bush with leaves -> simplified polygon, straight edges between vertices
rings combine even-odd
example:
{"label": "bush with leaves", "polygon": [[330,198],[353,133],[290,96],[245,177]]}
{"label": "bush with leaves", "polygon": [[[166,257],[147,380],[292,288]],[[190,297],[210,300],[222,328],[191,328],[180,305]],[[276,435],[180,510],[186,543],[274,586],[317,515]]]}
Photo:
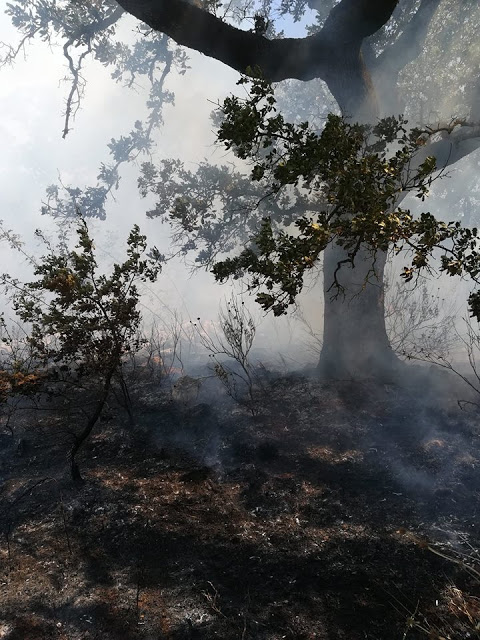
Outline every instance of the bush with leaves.
{"label": "bush with leaves", "polygon": [[34,271],[36,280],[23,284],[4,274],[3,281],[13,293],[13,306],[20,319],[30,327],[27,341],[38,366],[43,368],[48,379],[56,379],[59,367],[72,373],[78,381],[94,382],[100,388],[92,410],[86,412],[86,425],[76,436],[70,454],[71,471],[74,481],[82,480],[76,458],[77,453],[92,431],[106,403],[115,378],[123,385],[122,366],[125,356],[139,349],[141,345],[138,332],[141,316],[138,308],[139,296],[138,283],[156,280],[160,270],[158,262],[146,255],[146,239],[135,224],[129,235],[127,242],[127,259],[121,264],[114,264],[111,275],[100,273],[95,254],[94,244],[84,219],[80,216],[76,230],[78,241],[74,249],[69,251],[63,243],[55,249],[39,232],[36,233],[47,243],[48,253],[37,262]]}
{"label": "bush with leaves", "polygon": [[14,331],[8,327],[3,315],[0,315],[0,409],[3,420],[3,427],[13,435],[12,420],[24,399],[34,400],[41,390],[45,380],[44,372],[40,370],[30,346],[25,340],[25,333],[17,326]]}

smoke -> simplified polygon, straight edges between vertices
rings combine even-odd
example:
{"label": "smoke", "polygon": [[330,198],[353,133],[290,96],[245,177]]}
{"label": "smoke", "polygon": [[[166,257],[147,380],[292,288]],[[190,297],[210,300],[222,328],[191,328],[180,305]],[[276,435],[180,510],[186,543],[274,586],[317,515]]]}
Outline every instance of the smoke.
{"label": "smoke", "polygon": [[[39,248],[33,240],[33,230],[39,226],[53,236],[57,228],[51,219],[38,214],[46,187],[59,179],[66,185],[94,184],[112,138],[129,131],[135,121],[145,116],[146,87],[138,84],[131,91],[111,80],[108,70],[90,63],[84,70],[88,87],[73,129],[66,140],[62,140],[62,106],[67,86],[57,80],[65,75],[65,65],[59,51],[36,41],[30,48],[26,59],[19,58],[14,67],[2,69],[0,136],[6,150],[0,159],[0,187],[4,225],[25,238],[27,250],[38,254]],[[286,369],[299,369],[315,361],[321,341],[323,314],[321,283],[315,278],[307,282],[295,317],[275,319],[263,316],[247,297],[244,284],[217,286],[208,272],[190,272],[180,257],[166,264],[158,283],[145,289],[142,301],[146,327],[160,318],[167,323],[177,312],[185,326],[199,316],[205,323],[217,323],[218,306],[231,290],[242,295],[255,318],[257,331],[252,359],[281,374]],[[467,107],[471,81],[478,77],[479,53],[477,43],[480,8],[453,0],[444,0],[439,6],[425,42],[425,51],[400,74],[400,90],[410,122],[435,123],[457,117],[472,117]],[[175,93],[175,104],[164,109],[165,125],[156,133],[152,159],[178,157],[193,171],[201,160],[217,163],[237,162],[217,147],[209,116],[215,102],[240,89],[235,84],[239,76],[223,65],[190,51],[186,77],[172,74],[167,87]],[[385,418],[377,440],[365,443],[366,450],[376,454],[408,491],[433,491],[452,482],[455,475],[444,456],[442,471],[436,475],[419,467],[400,451],[395,436],[400,431],[412,434],[418,447],[442,449],[439,443],[448,440],[445,450],[451,454],[469,448],[464,436],[452,437],[447,424],[441,424],[421,398],[407,425],[399,409]],[[122,167],[120,188],[108,202],[107,221],[91,221],[99,255],[105,268],[122,259],[127,232],[135,222],[161,252],[169,249],[170,231],[157,220],[145,218],[149,200],[139,201],[137,186],[138,163]],[[175,409],[158,423],[158,415],[150,419],[160,447],[170,445],[187,447],[208,464],[215,464],[221,447],[220,427],[210,410],[193,408],[217,403],[220,385],[205,381],[193,402],[184,403],[174,392]],[[426,206],[440,219],[460,218],[475,224],[477,213],[479,151],[454,166],[446,179],[435,184]],[[280,109],[296,121],[309,120],[320,130],[327,114],[336,107],[324,84],[314,80],[310,83],[286,82],[278,87]],[[440,298],[447,299],[455,315],[468,292],[468,285],[432,279],[426,283],[429,296],[441,286]],[[29,276],[29,266],[2,245],[2,268],[23,279]],[[0,18],[0,40],[13,41],[17,36],[3,13]],[[281,25],[287,35],[300,36],[306,26],[284,19]],[[135,39],[135,21],[125,19],[119,35],[127,41]],[[426,205],[413,200],[402,203],[416,214]],[[184,373],[191,375],[195,358],[186,358]],[[169,424],[180,422],[187,426],[169,434]],[[442,396],[451,383],[446,381],[444,387],[436,387],[434,393]]]}

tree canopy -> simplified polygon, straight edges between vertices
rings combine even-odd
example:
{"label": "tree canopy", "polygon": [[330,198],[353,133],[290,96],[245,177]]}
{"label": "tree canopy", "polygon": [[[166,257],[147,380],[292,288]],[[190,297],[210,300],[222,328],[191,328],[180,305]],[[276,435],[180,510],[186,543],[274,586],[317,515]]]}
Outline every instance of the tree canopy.
{"label": "tree canopy", "polygon": [[[212,265],[218,279],[249,272],[253,288],[264,287],[258,299],[266,309],[282,314],[301,288],[304,276],[325,249],[325,344],[332,344],[331,357],[339,360],[340,344],[364,342],[364,362],[353,368],[366,370],[379,359],[389,359],[383,316],[383,271],[388,247],[411,249],[414,256],[403,272],[407,281],[429,266],[433,249],[442,250],[441,269],[454,275],[466,272],[476,280],[476,230],[461,229],[457,221],[441,222],[426,212],[418,219],[400,204],[409,191],[424,197],[436,171],[444,171],[480,146],[478,65],[480,58],[476,35],[480,9],[462,0],[345,0],[320,2],[316,0],[221,1],[197,0],[129,0],[73,3],[12,0],[7,9],[22,36],[20,46],[9,50],[6,60],[12,60],[30,38],[61,39],[71,75],[71,88],[66,101],[64,136],[68,131],[83,90],[82,65],[89,56],[112,69],[113,78],[130,84],[142,75],[150,84],[149,115],[146,122],[136,121],[130,133],[110,142],[111,161],[101,165],[97,185],[86,189],[50,187],[45,211],[62,216],[79,206],[86,215],[104,216],[107,196],[118,185],[120,165],[152,149],[151,132],[161,122],[162,106],[174,99],[165,86],[171,71],[188,72],[185,48],[193,49],[263,82],[252,85],[259,94],[242,105],[234,99],[227,101],[219,138],[254,166],[250,177],[238,167],[202,165],[192,173],[177,159],[144,163],[139,183],[142,196],[153,191],[159,199],[149,216],[162,216],[172,222],[183,252],[196,250],[198,263]],[[312,93],[323,101],[326,86],[343,117],[330,116],[324,125],[300,117],[297,98],[284,89],[283,103],[291,107],[290,116],[276,111],[275,99],[266,87],[271,83],[316,80]],[[126,13],[140,20],[138,40],[128,46],[117,39],[119,22]],[[288,21],[307,21],[307,36],[286,38],[281,28]],[[229,255],[239,241],[248,244],[239,256]],[[477,299],[474,293],[470,299],[472,313],[477,316]],[[458,92],[453,97],[444,90],[454,82]],[[341,297],[350,297],[348,306],[341,306]]]}
{"label": "tree canopy", "polygon": [[[404,267],[402,275],[407,282],[431,266],[434,250],[440,250],[440,269],[452,276],[467,273],[477,285],[480,268],[477,229],[463,228],[459,222],[443,223],[427,212],[416,217],[398,205],[409,192],[424,201],[434,178],[436,167],[435,157],[422,153],[426,133],[419,128],[407,129],[407,120],[385,118],[374,126],[352,124],[338,116],[329,115],[322,133],[313,132],[307,122],[293,125],[277,112],[272,88],[263,81],[255,81],[248,100],[227,99],[224,104],[224,120],[219,130],[219,138],[240,157],[252,161],[251,179],[264,184],[267,192],[276,193],[289,186],[307,190],[312,200],[323,208],[315,217],[304,215],[296,217],[294,234],[282,231],[274,235],[271,217],[264,218],[260,232],[254,239],[254,247],[246,249],[237,257],[218,262],[213,270],[218,279],[247,273],[252,275],[252,288],[263,286],[267,290],[258,294],[257,299],[265,310],[272,308],[275,314],[283,313],[302,290],[304,273],[312,267],[331,241],[346,249],[345,262],[353,266],[361,246],[369,246],[372,256],[372,273],[375,273],[376,252],[392,249],[396,254],[408,250],[412,255],[410,265]],[[336,296],[345,292],[336,275],[343,265],[340,260],[332,282],[327,284]],[[480,319],[479,293],[470,295],[471,314]],[[452,129],[461,123],[452,123]]]}

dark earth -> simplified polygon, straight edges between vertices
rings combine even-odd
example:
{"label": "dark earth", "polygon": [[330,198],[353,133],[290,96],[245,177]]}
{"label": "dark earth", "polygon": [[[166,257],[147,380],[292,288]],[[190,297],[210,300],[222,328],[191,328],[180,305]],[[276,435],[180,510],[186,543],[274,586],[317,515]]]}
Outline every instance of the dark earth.
{"label": "dark earth", "polygon": [[156,640],[209,639],[376,640],[480,638],[480,557],[479,553],[480,433],[477,409],[459,410],[454,393],[427,391],[427,373],[419,385],[383,385],[373,381],[324,383],[297,374],[271,378],[258,393],[258,406],[253,412],[228,400],[212,382],[192,401],[177,400],[148,380],[134,384],[135,425],[130,425],[113,401],[79,457],[84,483],[75,487],[68,476],[67,452],[82,417],[56,403],[17,411],[0,436],[0,640]]}

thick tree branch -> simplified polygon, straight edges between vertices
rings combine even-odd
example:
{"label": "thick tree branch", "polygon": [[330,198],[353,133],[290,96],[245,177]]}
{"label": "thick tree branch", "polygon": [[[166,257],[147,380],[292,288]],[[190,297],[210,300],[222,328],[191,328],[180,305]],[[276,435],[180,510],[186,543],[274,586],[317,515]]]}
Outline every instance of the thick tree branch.
{"label": "thick tree branch", "polygon": [[480,125],[464,125],[453,130],[451,134],[429,146],[425,146],[425,153],[435,157],[439,169],[451,166],[466,156],[477,150],[480,146]]}
{"label": "thick tree branch", "polygon": [[347,44],[356,44],[359,48],[364,38],[374,34],[388,22],[399,0],[343,0],[332,9],[322,31],[335,41],[336,45]]}
{"label": "thick tree branch", "polygon": [[476,77],[469,85],[467,91],[467,103],[470,109],[470,119],[476,122],[480,122],[480,78]]}
{"label": "thick tree branch", "polygon": [[[409,174],[413,175],[424,161],[429,157],[435,157],[437,170],[442,171],[458,162],[462,159],[480,148],[480,125],[476,124],[467,124],[463,125],[455,125],[436,128],[433,133],[450,130],[442,139],[426,144],[420,148],[413,158],[408,170]],[[407,193],[403,193],[401,197],[397,202],[397,206],[401,202]]]}
{"label": "thick tree branch", "polygon": [[338,67],[338,55],[347,45],[357,57],[362,39],[383,26],[390,16],[398,0],[342,0],[332,11],[323,29],[317,34],[300,39],[290,38],[270,40],[257,33],[236,28],[185,0],[117,0],[123,9],[156,30],[166,34],[179,44],[196,50],[220,61],[241,73],[245,73],[248,68],[260,67],[266,79],[275,82],[290,78],[305,80],[324,78],[331,67]]}
{"label": "thick tree branch", "polygon": [[404,112],[404,106],[398,94],[398,76],[403,69],[420,55],[432,19],[441,0],[422,0],[417,11],[396,41],[391,45],[369,66],[377,92],[380,98],[382,116]]}
{"label": "thick tree branch", "polygon": [[394,43],[385,49],[375,62],[375,71],[388,70],[389,73],[395,74],[395,82],[398,74],[404,67],[415,60],[420,54],[432,19],[440,3],[440,0],[421,0],[417,12]]}
{"label": "thick tree branch", "polygon": [[265,77],[270,81],[275,82],[290,78],[306,80],[324,76],[327,66],[333,59],[331,47],[324,42],[324,37],[320,34],[300,39],[289,38],[274,40],[270,40],[255,32],[242,30],[234,27],[206,11],[184,0],[120,0],[119,3],[123,9],[147,24],[153,29],[166,34],[178,44],[195,50],[220,61],[241,73],[246,73],[248,68],[260,67]]}
{"label": "thick tree branch", "polygon": [[220,61],[241,73],[259,67],[267,81],[276,82],[290,78],[309,80],[316,78],[325,80],[344,113],[363,121],[372,121],[378,114],[373,88],[360,51],[363,39],[381,28],[389,20],[398,0],[342,0],[331,12],[322,30],[314,35],[299,39],[290,38],[270,40],[257,33],[236,28],[185,0],[116,0],[123,9],[156,30],[169,36],[178,44],[191,48]]}

